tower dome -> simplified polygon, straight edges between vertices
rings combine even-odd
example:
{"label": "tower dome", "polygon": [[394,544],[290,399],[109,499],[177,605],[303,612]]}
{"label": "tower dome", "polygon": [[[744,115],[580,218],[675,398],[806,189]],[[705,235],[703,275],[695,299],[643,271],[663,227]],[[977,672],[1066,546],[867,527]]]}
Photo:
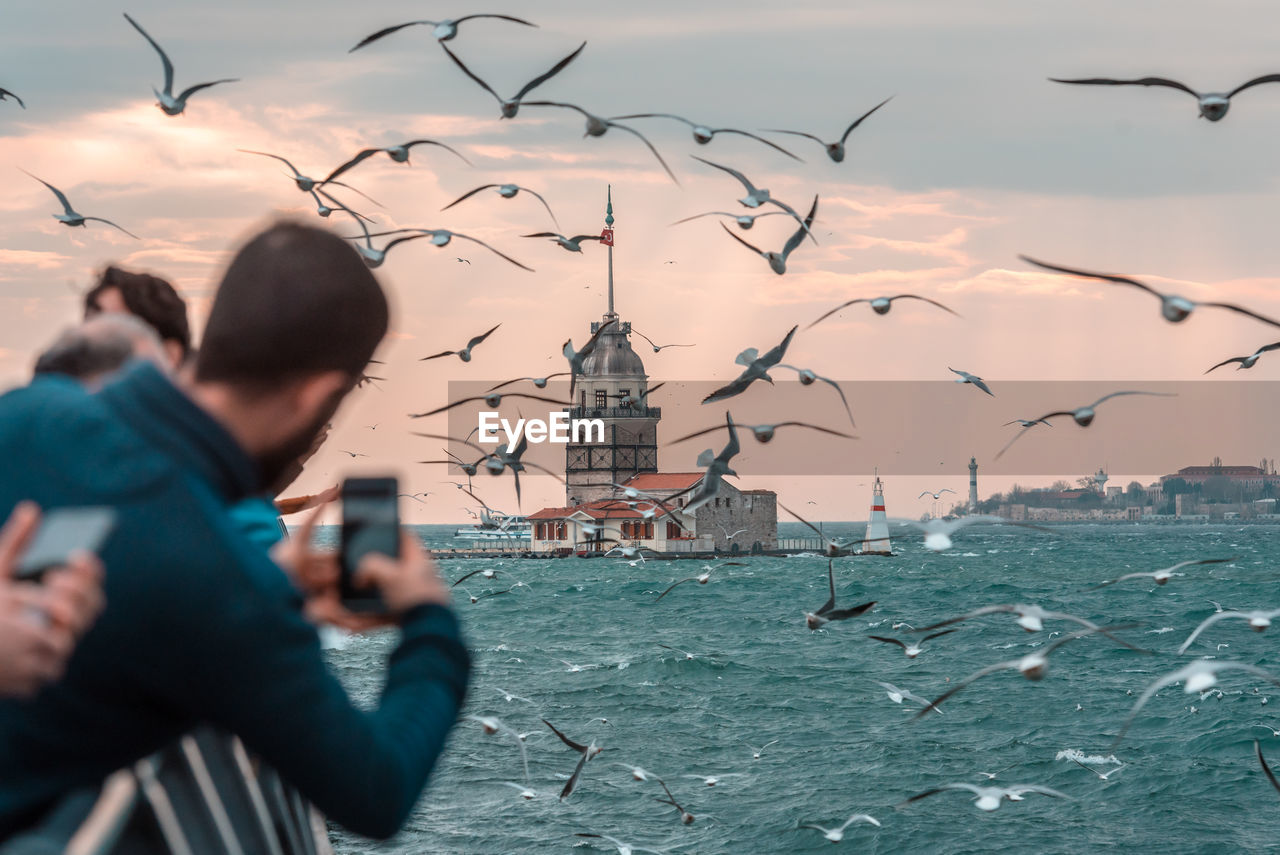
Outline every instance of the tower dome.
{"label": "tower dome", "polygon": [[[583,361],[583,370],[585,375],[594,377],[613,376],[630,376],[645,377],[646,373],[641,358],[633,349],[629,340],[630,324],[626,322],[620,322],[615,314],[612,318],[616,322],[602,332],[595,348]],[[611,316],[605,315],[605,323]]]}

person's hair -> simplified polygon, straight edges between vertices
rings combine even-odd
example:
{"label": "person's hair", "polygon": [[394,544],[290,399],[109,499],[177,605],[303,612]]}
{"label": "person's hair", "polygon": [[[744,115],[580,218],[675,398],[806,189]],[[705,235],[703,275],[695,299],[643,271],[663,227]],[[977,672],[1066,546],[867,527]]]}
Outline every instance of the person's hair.
{"label": "person's hair", "polygon": [[64,331],[48,349],[38,356],[33,374],[63,374],[82,381],[91,381],[118,370],[132,358],[149,350],[152,356],[159,356],[162,352],[161,342],[155,331],[143,321],[133,316],[120,313],[106,313],[94,317],[80,326]]}
{"label": "person's hair", "polygon": [[112,289],[118,290],[128,311],[150,325],[162,340],[178,342],[184,357],[190,353],[191,339],[186,303],[168,281],[149,274],[128,271],[110,265],[102,273],[97,283],[84,297],[85,314],[101,310],[98,300],[103,292]]}
{"label": "person's hair", "polygon": [[249,241],[233,258],[217,291],[195,363],[196,382],[225,382],[249,389],[270,390],[307,375],[334,370],[350,374],[353,383],[360,376],[388,328],[389,312],[386,298],[378,282],[355,250],[344,240],[324,230],[294,222],[279,222]]}

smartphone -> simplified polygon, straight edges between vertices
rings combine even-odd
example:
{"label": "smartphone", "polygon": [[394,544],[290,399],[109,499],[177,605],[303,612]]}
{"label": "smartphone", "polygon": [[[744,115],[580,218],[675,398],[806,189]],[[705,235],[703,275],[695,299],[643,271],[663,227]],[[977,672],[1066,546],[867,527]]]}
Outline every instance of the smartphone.
{"label": "smartphone", "polygon": [[117,515],[114,508],[103,506],[53,508],[43,513],[39,529],[19,560],[14,573],[16,580],[38,581],[46,571],[65,564],[73,552],[81,551],[97,554],[115,526]]}
{"label": "smartphone", "polygon": [[340,594],[344,605],[353,611],[384,611],[385,607],[377,589],[354,587],[353,579],[363,557],[373,551],[395,559],[400,557],[400,531],[398,513],[398,483],[395,477],[378,478],[348,478],[342,484],[342,507],[343,515],[340,554]]}

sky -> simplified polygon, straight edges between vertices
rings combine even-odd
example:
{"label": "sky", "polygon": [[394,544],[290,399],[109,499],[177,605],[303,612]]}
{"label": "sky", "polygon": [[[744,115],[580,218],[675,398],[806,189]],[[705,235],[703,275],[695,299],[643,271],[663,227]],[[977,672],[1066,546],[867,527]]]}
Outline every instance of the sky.
{"label": "sky", "polygon": [[[1280,317],[1280,242],[1274,241],[1280,85],[1262,85],[1239,95],[1223,122],[1199,120],[1191,96],[1165,88],[1061,86],[1046,77],[1167,75],[1203,90],[1226,90],[1275,68],[1273,37],[1280,20],[1275,4],[942,2],[787,3],[733,2],[614,4],[547,2],[482,8],[529,18],[538,28],[491,20],[466,21],[449,47],[500,93],[510,94],[586,40],[582,56],[532,96],[573,102],[603,116],[667,111],[718,127],[799,129],[833,140],[851,120],[886,98],[893,99],[852,134],[844,163],[832,163],[813,140],[768,134],[806,162],[796,163],[750,139],[721,135],[699,147],[685,126],[663,119],[634,120],[680,178],[673,184],[639,140],[619,130],[586,139],[576,112],[526,106],[514,120],[500,120],[496,102],[451,64],[425,27],[411,27],[352,54],[347,49],[382,26],[470,10],[412,2],[132,2],[121,9],[86,0],[9,0],[0,39],[0,85],[23,97],[28,109],[0,101],[0,387],[25,383],[36,354],[78,317],[78,296],[108,262],[165,275],[188,300],[197,332],[231,251],[258,227],[285,215],[355,234],[351,220],[322,220],[276,162],[236,150],[274,151],[317,177],[362,149],[425,136],[455,146],[472,166],[433,146],[414,149],[410,167],[373,157],[346,176],[378,206],[347,192],[343,199],[387,227],[447,228],[483,240],[537,270],[530,274],[467,242],[398,246],[377,273],[394,304],[393,330],[379,351],[388,381],[356,392],[337,415],[333,436],[291,491],[312,492],[351,474],[398,473],[406,491],[437,493],[403,511],[412,522],[468,521],[446,468],[415,463],[438,456],[438,445],[410,433],[445,431],[447,420],[405,418],[446,403],[450,381],[497,381],[563,369],[562,342],[581,343],[604,309],[605,250],[589,243],[579,255],[521,234],[554,229],[544,209],[525,193],[507,201],[488,190],[443,213],[443,206],[481,184],[514,182],[545,195],[566,233],[599,233],[607,184],[613,184],[617,310],[658,343],[695,342],[696,347],[641,352],[652,381],[725,382],[739,372],[732,359],[745,347],[767,348],[843,300],[911,291],[944,302],[964,317],[902,302],[883,318],[859,306],[797,335],[787,360],[841,381],[949,381],[948,365],[982,375],[998,393],[988,408],[938,406],[937,432],[991,431],[981,461],[1006,438],[1005,420],[1031,415],[1000,399],[999,384],[1019,381],[1046,411],[1088,402],[1033,396],[1037,381],[1091,381],[1128,389],[1144,381],[1199,381],[1206,367],[1280,338],[1280,329],[1206,307],[1178,326],[1161,320],[1156,300],[1133,289],[1043,273],[1018,260],[1019,253],[1085,269],[1129,274],[1196,300],[1228,300]],[[689,154],[733,166],[798,209],[820,196],[814,244],[795,250],[782,277],[724,233],[712,216],[674,227],[674,220],[711,210],[739,211],[740,185]],[[889,465],[882,435],[865,449],[849,440],[847,454],[864,477],[742,473],[741,486],[773,489],[825,519],[864,518],[872,468]],[[1018,473],[984,478],[981,493],[1083,474],[1105,464],[1118,485],[1207,460],[1178,457],[1196,444],[1170,442],[1164,467],[1110,456],[1077,473],[1028,457]],[[120,13],[133,15],[173,58],[177,88],[229,76],[241,80],[196,93],[182,117],[162,115],[150,90],[163,81],[158,57]],[[967,491],[967,458],[932,476],[905,474],[887,484],[891,511],[913,517],[929,506],[912,498],[923,489]],[[1213,421],[1169,416],[1156,399],[1129,407],[1158,445],[1175,432],[1211,432]],[[63,189],[81,213],[109,218],[141,237],[136,241],[99,223],[72,230],[51,219],[57,201],[21,168]],[[502,322],[472,361],[418,361]],[[564,488],[549,477],[526,479],[523,511],[561,503]],[[764,249],[779,249],[793,229],[773,216],[738,234]],[[1280,359],[1206,381],[1249,380],[1269,403]],[[661,450],[663,470],[690,471],[700,448],[697,442]],[[493,507],[516,510],[507,479],[482,486]],[[1254,463],[1273,448],[1218,448],[1225,463]],[[835,427],[843,412],[825,402],[799,414]],[[770,389],[750,390],[743,409],[770,413]],[[663,412],[699,409],[695,399],[666,398]],[[1058,442],[1081,441],[1069,424]]]}

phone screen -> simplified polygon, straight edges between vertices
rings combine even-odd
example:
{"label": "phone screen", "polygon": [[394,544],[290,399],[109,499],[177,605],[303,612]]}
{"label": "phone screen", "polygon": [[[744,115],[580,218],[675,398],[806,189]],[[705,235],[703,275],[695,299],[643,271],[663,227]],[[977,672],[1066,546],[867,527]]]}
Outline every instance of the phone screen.
{"label": "phone screen", "polygon": [[341,596],[345,606],[355,611],[375,611],[384,609],[381,599],[376,589],[362,589],[354,587],[352,580],[364,556],[374,551],[393,558],[399,558],[398,484],[396,478],[349,478],[344,481],[342,489],[343,523],[340,555],[341,577]]}
{"label": "phone screen", "polygon": [[43,514],[40,526],[31,542],[20,558],[14,574],[17,579],[36,581],[48,570],[66,563],[70,555],[77,551],[97,553],[114,527],[117,515],[113,508],[104,506],[87,506],[51,509]]}

